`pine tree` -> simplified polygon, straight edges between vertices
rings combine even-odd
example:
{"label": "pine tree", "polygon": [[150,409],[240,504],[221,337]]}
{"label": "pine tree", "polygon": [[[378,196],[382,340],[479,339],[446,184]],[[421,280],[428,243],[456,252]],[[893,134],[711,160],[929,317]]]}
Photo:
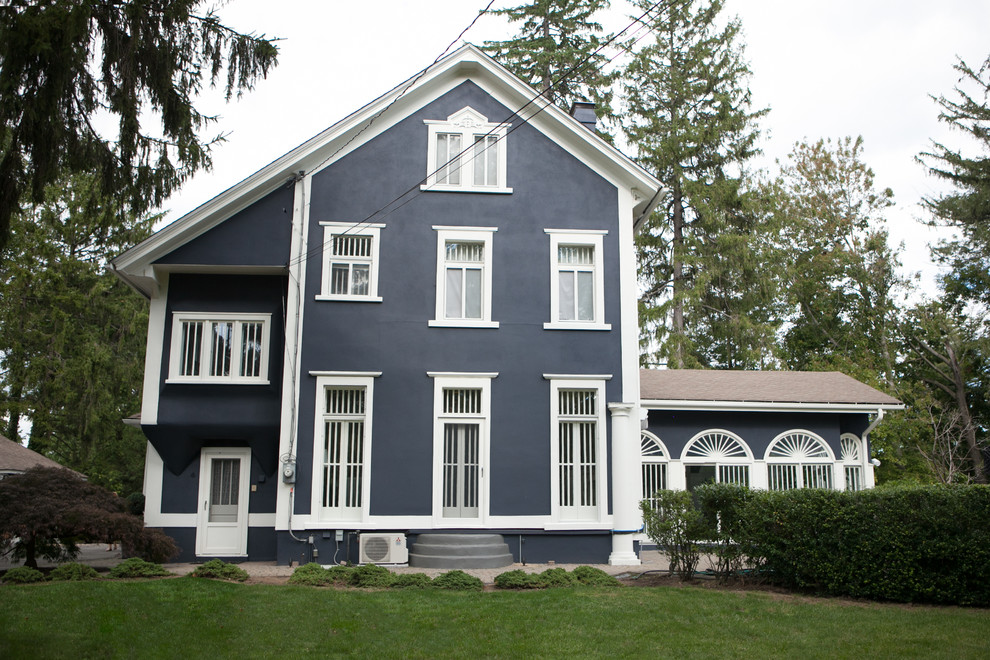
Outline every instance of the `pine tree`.
{"label": "pine tree", "polygon": [[[970,157],[934,141],[931,150],[920,157],[934,176],[953,184],[955,191],[939,196],[926,198],[923,202],[934,218],[934,224],[946,226],[959,230],[961,237],[944,241],[935,250],[936,257],[952,269],[943,282],[946,293],[960,304],[976,300],[990,306],[990,56],[978,69],[974,69],[960,59],[954,67],[960,74],[955,100],[940,95],[936,100],[941,109],[939,120],[976,140],[982,154]],[[970,87],[976,89],[972,94],[965,90]]]}
{"label": "pine tree", "polygon": [[48,188],[41,205],[30,205],[13,218],[12,233],[0,271],[0,414],[8,437],[21,441],[20,432],[28,427],[29,447],[89,476],[95,482],[126,494],[140,489],[145,443],[139,430],[123,426],[122,419],[139,410],[147,314],[146,303],[105,268],[108,258],[149,235],[155,216],[141,220],[113,209],[104,214],[102,207],[109,206],[96,178],[76,175]]}
{"label": "pine tree", "polygon": [[[746,82],[750,74],[739,43],[740,22],[733,18],[721,29],[718,24],[724,0],[672,0],[651,11],[646,20],[655,38],[634,55],[625,72],[624,90],[628,108],[625,135],[638,152],[638,161],[661,180],[670,192],[664,208],[651,216],[638,237],[642,293],[640,304],[646,362],[666,361],[671,368],[698,366],[750,368],[771,364],[775,325],[776,280],[772,241],[767,241],[760,211],[744,186],[745,162],[757,153],[755,122],[767,111],[753,110]],[[650,0],[635,0],[633,4],[642,11],[652,7]]]}
{"label": "pine tree", "polygon": [[[122,199],[131,212],[139,214],[160,205],[168,195],[197,170],[210,167],[210,148],[221,138],[205,139],[201,133],[217,120],[200,112],[192,104],[205,85],[223,84],[227,99],[249,89],[276,64],[277,50],[272,39],[237,32],[221,24],[203,0],[49,0],[45,2],[4,3],[0,13],[0,250],[8,240],[10,220],[28,195],[32,203],[41,203],[46,187],[68,173],[97,173],[103,190]],[[117,123],[108,137],[93,127],[108,119]]]}
{"label": "pine tree", "polygon": [[595,103],[598,117],[609,120],[613,117],[612,102],[612,87],[617,74],[604,72],[608,59],[598,48],[611,37],[599,36],[603,27],[592,19],[594,14],[608,7],[608,0],[535,0],[531,3],[497,10],[491,13],[507,16],[510,22],[523,22],[516,36],[508,40],[486,42],[484,48],[520,78],[539,90],[548,101],[568,112],[573,101],[589,100]]}

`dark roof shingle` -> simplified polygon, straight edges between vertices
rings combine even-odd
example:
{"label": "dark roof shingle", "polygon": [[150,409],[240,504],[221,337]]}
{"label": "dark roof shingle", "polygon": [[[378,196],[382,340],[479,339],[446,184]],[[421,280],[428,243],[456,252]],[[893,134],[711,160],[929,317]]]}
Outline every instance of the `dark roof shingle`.
{"label": "dark roof shingle", "polygon": [[0,435],[0,472],[22,472],[34,467],[41,467],[62,468],[62,465],[9,439],[4,436]]}

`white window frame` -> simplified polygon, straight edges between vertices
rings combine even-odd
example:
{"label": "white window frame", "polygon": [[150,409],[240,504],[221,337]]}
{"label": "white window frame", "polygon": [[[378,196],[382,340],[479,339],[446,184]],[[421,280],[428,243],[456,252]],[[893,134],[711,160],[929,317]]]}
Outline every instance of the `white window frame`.
{"label": "white window frame", "polygon": [[[825,440],[819,435],[805,429],[791,429],[775,437],[769,444],[764,456],[767,467],[767,488],[773,490],[786,490],[790,488],[773,488],[773,466],[791,466],[795,468],[794,476],[796,482],[794,489],[808,488],[805,482],[805,467],[821,467],[829,480],[828,489],[835,489],[837,484],[834,453]],[[771,455],[777,445],[790,436],[804,436],[812,441],[824,450],[825,456],[810,456],[804,453],[799,453],[788,457]]]}
{"label": "white window frame", "polygon": [[[372,425],[374,398],[374,380],[381,372],[371,372],[335,373],[317,376],[314,421],[311,506],[317,520],[322,523],[351,523],[368,522],[372,472],[371,458],[373,433]],[[323,507],[323,501],[322,456],[326,422],[341,417],[326,412],[326,389],[335,387],[363,387],[365,391],[365,410],[363,416],[363,427],[364,431],[362,461],[361,506],[352,509]]]}
{"label": "white window frame", "polygon": [[[684,488],[687,489],[687,475],[688,467],[692,465],[715,466],[715,483],[722,483],[723,468],[730,471],[741,466],[746,467],[747,485],[753,487],[753,476],[754,457],[751,449],[742,437],[735,433],[724,429],[712,428],[698,433],[687,442],[682,450],[681,461],[684,467]],[[718,450],[706,456],[688,456],[689,451],[703,438],[711,435],[722,435],[738,443],[743,451],[745,456],[733,456]]]}
{"label": "white window frame", "polygon": [[[568,378],[550,378],[550,467],[551,524],[567,524],[585,526],[590,523],[604,523],[607,513],[608,493],[607,488],[609,477],[606,450],[608,439],[608,430],[605,413],[607,407],[605,385],[605,380],[598,377],[585,378],[572,376]],[[593,518],[572,515],[570,508],[562,506],[560,500],[560,423],[567,420],[560,415],[559,396],[561,390],[596,390],[596,414],[594,420],[596,424],[596,510]]]}
{"label": "white window frame", "polygon": [[[452,327],[499,328],[499,323],[492,320],[492,258],[493,235],[498,229],[494,227],[476,227],[432,226],[437,233],[436,302],[435,317],[427,323],[431,327]],[[457,241],[483,244],[484,255],[481,267],[482,272],[481,293],[481,318],[446,318],[446,247],[448,242],[459,242]]]}
{"label": "white window frame", "polygon": [[[512,189],[506,186],[506,138],[511,124],[492,123],[483,115],[468,106],[442,120],[423,120],[428,128],[427,176],[421,190],[430,191],[492,193],[511,193]],[[496,183],[488,185],[478,185],[474,183],[474,174],[476,162],[475,153],[475,138],[481,136],[494,137],[497,162],[496,171]],[[460,182],[455,184],[444,182],[441,176],[442,168],[437,166],[437,141],[440,134],[459,135],[461,139],[461,151],[455,162],[450,161],[450,169],[460,169]]]}
{"label": "white window frame", "polygon": [[[845,433],[840,436],[840,467],[843,479],[843,489],[848,490],[862,490],[866,489],[865,478],[865,462],[863,458],[865,454],[864,441],[858,436],[851,433]],[[855,483],[851,484],[849,478],[850,470],[856,475]],[[847,451],[847,442],[849,447],[853,451]],[[835,486],[839,488],[838,480]]]}
{"label": "white window frame", "polygon": [[[544,329],[553,330],[611,330],[611,324],[605,323],[605,310],[603,248],[604,237],[608,232],[604,230],[569,230],[544,228],[550,239],[550,321],[544,324]],[[590,268],[585,265],[584,270],[592,270],[594,291],[594,317],[590,320],[560,320],[559,278],[562,268],[558,260],[558,253],[560,246],[569,246],[592,247],[594,251],[594,263]]]}
{"label": "white window frame", "polygon": [[[428,376],[434,380],[433,481],[433,494],[432,515],[434,528],[484,527],[489,515],[489,481],[491,410],[491,381],[498,376],[498,372],[471,373],[449,372],[427,372]],[[480,444],[479,459],[478,514],[477,518],[455,518],[443,516],[443,475],[444,433],[445,423],[473,422],[479,423]],[[481,391],[481,412],[477,414],[448,414],[443,411],[443,394],[445,389],[477,389]]]}
{"label": "white window frame", "polygon": [[[319,222],[323,229],[321,293],[316,296],[316,300],[329,301],[377,302],[383,301],[378,292],[380,253],[380,233],[385,224],[329,222]],[[359,295],[349,293],[343,294],[332,294],[332,263],[365,264],[369,265],[369,285],[367,294]],[[372,253],[370,257],[351,257],[347,256],[337,257],[333,254],[334,236],[370,237],[372,245]],[[347,282],[351,282],[350,275]]]}
{"label": "white window frame", "polygon": [[[640,435],[641,443],[641,450],[640,455],[641,459],[642,485],[641,500],[651,502],[651,506],[656,507],[656,502],[653,496],[656,491],[648,491],[648,485],[649,481],[662,481],[662,488],[656,490],[671,490],[670,477],[670,454],[662,440],[655,434],[647,430],[642,430]],[[647,479],[648,466],[662,474],[660,479]]]}
{"label": "white window frame", "polygon": [[[269,383],[268,376],[269,359],[271,351],[270,343],[271,313],[215,313],[193,312],[173,312],[169,375],[165,383],[202,384],[226,384],[265,385]],[[211,341],[207,341],[209,324],[214,322],[223,323],[232,323],[232,338],[240,338],[242,323],[262,323],[261,356],[258,376],[239,376],[241,361],[241,347],[237,345],[231,349],[230,376],[210,376],[209,371]],[[184,322],[204,322],[204,330],[199,348],[200,354],[200,373],[196,375],[181,375],[182,347],[182,327]]]}

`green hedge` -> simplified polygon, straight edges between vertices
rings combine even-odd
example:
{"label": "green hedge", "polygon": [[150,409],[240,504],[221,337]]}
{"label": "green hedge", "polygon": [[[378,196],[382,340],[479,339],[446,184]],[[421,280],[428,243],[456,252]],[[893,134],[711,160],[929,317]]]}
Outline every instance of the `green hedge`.
{"label": "green hedge", "polygon": [[990,606],[990,486],[914,486],[847,492],[808,489],[780,492],[753,491],[744,506],[745,532],[741,541],[742,549],[778,583],[835,595],[898,601]]}

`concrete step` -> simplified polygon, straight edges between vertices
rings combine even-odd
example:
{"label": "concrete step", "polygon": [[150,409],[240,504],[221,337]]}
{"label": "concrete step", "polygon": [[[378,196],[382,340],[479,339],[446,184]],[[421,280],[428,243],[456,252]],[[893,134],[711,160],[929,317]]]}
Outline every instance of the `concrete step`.
{"label": "concrete step", "polygon": [[513,559],[508,547],[501,535],[493,534],[420,534],[411,546],[409,554],[409,567],[462,569],[467,568],[497,568],[512,565]]}

